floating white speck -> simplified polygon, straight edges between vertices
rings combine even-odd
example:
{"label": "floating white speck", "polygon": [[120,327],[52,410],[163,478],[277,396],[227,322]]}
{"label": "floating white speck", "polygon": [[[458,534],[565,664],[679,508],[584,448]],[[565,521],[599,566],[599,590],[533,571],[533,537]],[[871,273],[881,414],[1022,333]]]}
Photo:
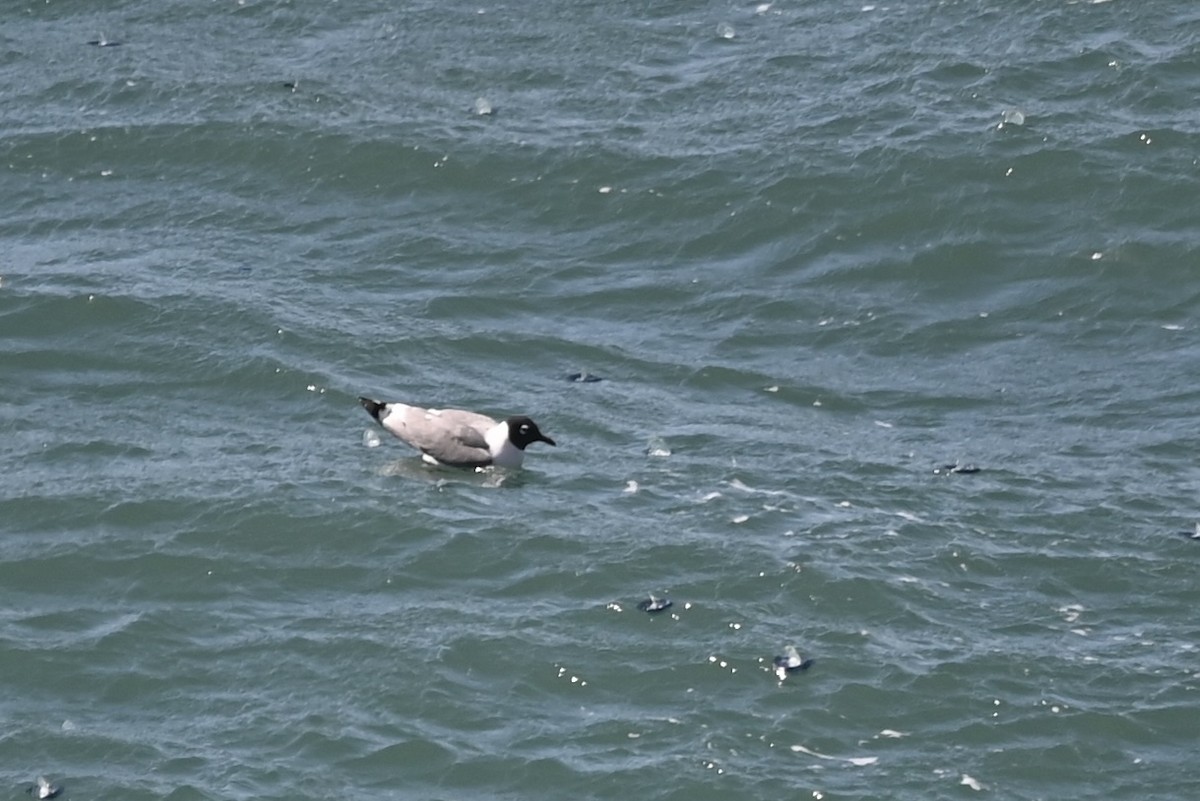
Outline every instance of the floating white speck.
{"label": "floating white speck", "polygon": [[637,493],[639,489],[639,485],[637,481],[633,480],[628,480],[623,491],[625,493],[632,494]]}
{"label": "floating white speck", "polygon": [[1160,327],[1164,330],[1173,331],[1180,331],[1184,330],[1184,326],[1176,324],[1165,324]]}
{"label": "floating white speck", "polygon": [[114,174],[112,169],[108,169],[106,170],[101,170],[100,175],[104,177],[108,177]]}
{"label": "floating white speck", "polygon": [[748,515],[743,514],[733,517],[730,521],[737,524],[745,523],[750,519]]}
{"label": "floating white speck", "polygon": [[613,187],[608,185],[598,187],[598,192],[602,194],[607,194],[613,192]]}
{"label": "floating white speck", "polygon": [[882,729],[879,734],[880,737],[889,738],[901,738],[908,735],[906,733],[890,729]]}
{"label": "floating white speck", "polygon": [[964,773],[961,778],[960,785],[965,785],[976,791],[979,791],[983,789],[983,785],[976,779],[967,774]]}
{"label": "floating white speck", "polygon": [[719,23],[716,30],[718,37],[728,40],[735,38],[736,33],[732,25],[725,23]]}
{"label": "floating white speck", "polygon": [[883,428],[887,428],[889,429],[894,427],[894,425],[885,421],[875,420],[874,423],[877,426]]}
{"label": "floating white speck", "polygon": [[494,107],[488,100],[482,97],[478,97],[474,102],[472,109],[473,113],[480,116],[488,116],[494,114]]}
{"label": "floating white speck", "polygon": [[1103,253],[1099,251],[1095,251],[1090,255],[1091,260],[1099,260],[1103,258]]}
{"label": "floating white speck", "polygon": [[781,388],[777,385],[767,386],[764,391],[774,393],[778,393]]}
{"label": "floating white speck", "polygon": [[755,13],[760,15],[768,12],[772,8],[772,3],[768,2],[760,3],[755,7]]}
{"label": "floating white speck", "polygon": [[568,678],[572,684],[578,684],[580,687],[587,686],[587,681],[576,675],[567,675],[567,670],[564,666],[556,665],[558,669],[557,676],[559,678]]}
{"label": "floating white speck", "polygon": [[378,433],[373,429],[366,429],[363,433],[362,440],[364,447],[371,448],[379,447],[381,444],[381,439]]}
{"label": "floating white speck", "polygon": [[1002,115],[1002,125],[1023,126],[1026,119],[1026,115],[1020,109],[1006,109]]}

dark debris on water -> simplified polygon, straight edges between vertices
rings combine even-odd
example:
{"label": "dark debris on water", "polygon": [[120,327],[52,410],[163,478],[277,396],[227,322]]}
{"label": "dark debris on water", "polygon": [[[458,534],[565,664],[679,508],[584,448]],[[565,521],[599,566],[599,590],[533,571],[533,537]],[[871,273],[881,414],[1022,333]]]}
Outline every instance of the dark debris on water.
{"label": "dark debris on water", "polygon": [[1189,540],[1200,541],[1200,523],[1197,523],[1192,530],[1183,530],[1176,532],[1181,536]]}
{"label": "dark debris on water", "polygon": [[638,603],[637,608],[642,611],[652,614],[656,614],[666,610],[673,606],[673,602],[666,598],[658,598],[652,595],[650,597]]}
{"label": "dark debris on water", "polygon": [[39,776],[35,785],[29,786],[26,790],[27,793],[34,796],[40,800],[48,799],[52,799],[59,795],[61,791],[61,787],[52,783],[45,776]]}
{"label": "dark debris on water", "polygon": [[785,647],[783,655],[773,657],[774,672],[780,681],[784,680],[789,674],[808,670],[814,663],[815,659],[802,657],[795,646],[790,645]]}
{"label": "dark debris on water", "polygon": [[964,464],[956,462],[955,463],[945,464],[932,470],[935,475],[950,474],[973,474],[981,472],[982,469],[973,464]]}

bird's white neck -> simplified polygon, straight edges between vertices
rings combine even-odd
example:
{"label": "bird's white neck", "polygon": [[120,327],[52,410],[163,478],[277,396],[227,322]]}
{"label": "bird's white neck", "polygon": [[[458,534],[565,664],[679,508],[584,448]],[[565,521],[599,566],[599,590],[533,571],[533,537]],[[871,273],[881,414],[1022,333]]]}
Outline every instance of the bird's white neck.
{"label": "bird's white neck", "polygon": [[523,461],[524,452],[513,444],[510,439],[508,426],[507,422],[502,421],[486,432],[485,437],[494,465],[503,468],[513,468],[520,467]]}

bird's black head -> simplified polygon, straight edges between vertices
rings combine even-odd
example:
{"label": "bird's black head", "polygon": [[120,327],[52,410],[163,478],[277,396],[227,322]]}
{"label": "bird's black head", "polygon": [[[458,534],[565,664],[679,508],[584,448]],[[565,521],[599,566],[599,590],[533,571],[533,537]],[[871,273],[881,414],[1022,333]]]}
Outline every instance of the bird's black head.
{"label": "bird's black head", "polygon": [[552,446],[556,446],[556,442],[542,433],[534,421],[527,416],[517,416],[506,419],[509,432],[509,439],[517,449],[523,450],[531,443],[537,441],[544,442]]}

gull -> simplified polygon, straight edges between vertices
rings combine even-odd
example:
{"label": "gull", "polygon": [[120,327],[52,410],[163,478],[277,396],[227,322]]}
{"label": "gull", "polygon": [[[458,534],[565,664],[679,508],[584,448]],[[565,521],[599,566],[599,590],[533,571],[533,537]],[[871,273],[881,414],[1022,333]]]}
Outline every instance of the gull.
{"label": "gull", "polygon": [[382,427],[404,442],[422,452],[424,460],[433,464],[464,468],[480,468],[489,466],[516,468],[521,466],[527,445],[539,441],[555,446],[555,441],[541,432],[535,422],[527,416],[515,416],[497,420],[480,413],[457,409],[440,409],[419,407],[398,402],[382,402],[360,396],[360,404]]}

